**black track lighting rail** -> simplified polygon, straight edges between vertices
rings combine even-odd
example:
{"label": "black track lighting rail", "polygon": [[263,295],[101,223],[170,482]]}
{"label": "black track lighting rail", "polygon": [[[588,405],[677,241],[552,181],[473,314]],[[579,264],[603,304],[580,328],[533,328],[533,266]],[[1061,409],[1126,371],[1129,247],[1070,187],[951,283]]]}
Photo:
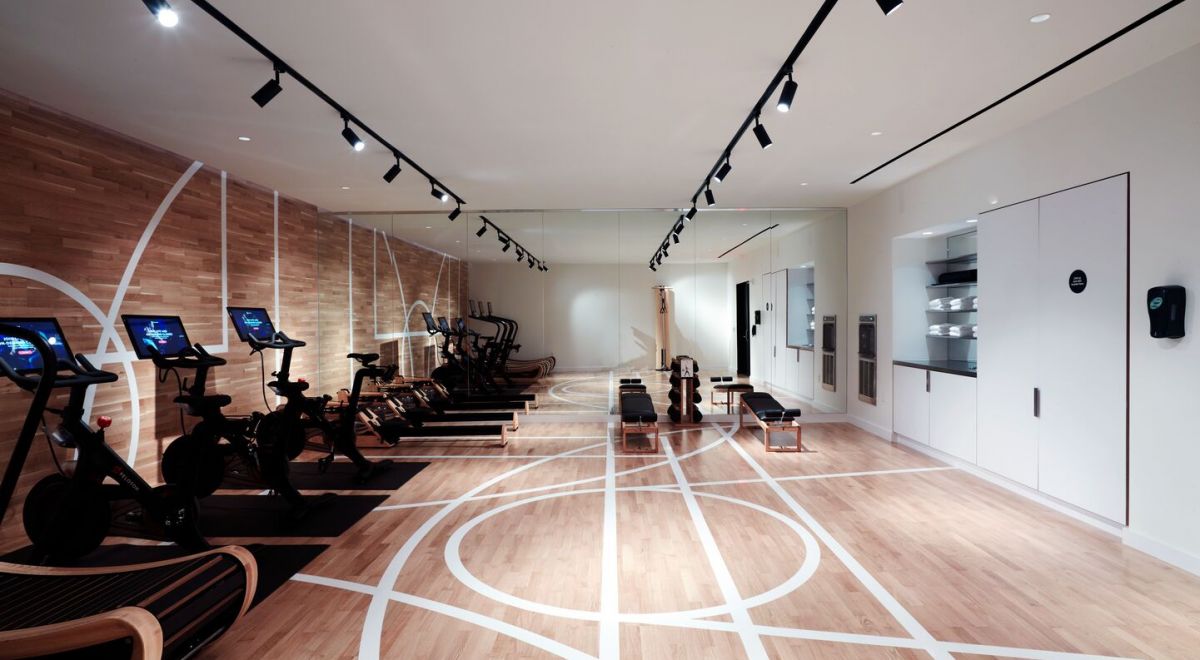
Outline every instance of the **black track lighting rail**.
{"label": "black track lighting rail", "polygon": [[[690,199],[691,205],[687,219],[694,215],[697,202],[701,196],[710,191],[711,182],[716,174],[730,159],[733,151],[747,131],[759,124],[759,117],[781,83],[791,78],[795,64],[837,4],[839,0],[824,0],[791,51],[747,115],[702,181],[700,185]],[[679,224],[676,224],[656,251],[651,260],[652,271],[656,262],[662,262],[659,258]],[[769,140],[763,147],[769,146]]]}
{"label": "black track lighting rail", "polygon": [[200,8],[271,62],[277,73],[284,73],[302,85],[332,108],[342,118],[355,125],[377,142],[388,149],[397,159],[405,162],[415,171],[424,176],[430,183],[451,196],[459,206],[467,202],[387,140],[268,48],[206,0],[191,0],[193,4]]}
{"label": "black track lighting rail", "polygon": [[495,223],[485,216],[480,215],[479,217],[483,225],[475,235],[482,238],[489,226],[496,232],[499,241],[505,245],[505,253],[510,245],[514,248],[514,252],[519,255],[517,262],[528,262],[530,270],[535,268],[541,272],[546,272],[551,269],[543,260],[534,256],[531,250],[522,245]]}

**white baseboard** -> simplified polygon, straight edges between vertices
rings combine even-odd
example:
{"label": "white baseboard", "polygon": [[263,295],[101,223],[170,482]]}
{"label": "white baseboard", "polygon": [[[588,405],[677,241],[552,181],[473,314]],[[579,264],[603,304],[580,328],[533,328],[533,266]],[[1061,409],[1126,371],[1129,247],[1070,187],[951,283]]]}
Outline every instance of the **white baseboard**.
{"label": "white baseboard", "polygon": [[1122,538],[1124,544],[1135,549],[1195,575],[1200,576],[1200,556],[1194,555],[1129,528],[1125,528]]}
{"label": "white baseboard", "polygon": [[884,440],[891,441],[892,437],[892,433],[891,429],[880,426],[856,416],[847,415],[847,422]]}

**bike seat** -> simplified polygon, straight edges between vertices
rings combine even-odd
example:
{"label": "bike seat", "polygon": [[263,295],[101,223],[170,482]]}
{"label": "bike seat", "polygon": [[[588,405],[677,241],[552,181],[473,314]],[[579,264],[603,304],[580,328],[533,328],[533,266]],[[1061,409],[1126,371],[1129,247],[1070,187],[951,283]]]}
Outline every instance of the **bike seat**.
{"label": "bike seat", "polygon": [[347,355],[348,358],[357,360],[365,366],[369,366],[373,362],[379,359],[379,353],[351,353]]}
{"label": "bike seat", "polygon": [[233,402],[231,396],[222,394],[197,396],[191,395],[182,395],[178,396],[173,400],[176,404],[192,406],[193,407],[209,406],[224,407],[229,405]]}
{"label": "bike seat", "polygon": [[304,392],[309,388],[310,384],[304,381],[289,381],[285,383],[282,383],[278,381],[272,381],[267,385],[278,393],[287,391],[294,392]]}

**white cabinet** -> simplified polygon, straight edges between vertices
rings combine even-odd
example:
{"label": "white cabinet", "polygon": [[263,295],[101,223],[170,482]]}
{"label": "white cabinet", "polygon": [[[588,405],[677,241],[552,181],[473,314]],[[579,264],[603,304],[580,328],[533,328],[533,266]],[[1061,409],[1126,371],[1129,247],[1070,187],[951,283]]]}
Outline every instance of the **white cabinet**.
{"label": "white cabinet", "polygon": [[1038,458],[1037,427],[1033,409],[1037,370],[1038,324],[1030,318],[1038,297],[1038,199],[985,214],[978,225],[979,287],[981,305],[978,315],[982,338],[978,341],[978,463],[981,467],[1033,488],[1038,486]]}
{"label": "white cabinet", "polygon": [[[1126,471],[1127,249],[1127,179],[1124,175],[1041,198],[1038,281],[1039,371],[1040,410],[1039,425],[1039,489],[1049,494],[1110,519],[1124,523],[1126,516]],[[1076,272],[1084,275],[1087,286],[1076,292],[1068,284]]]}
{"label": "white cabinet", "polygon": [[797,365],[798,376],[796,393],[803,397],[810,399],[815,397],[816,382],[820,375],[815,372],[814,350],[797,350]]}
{"label": "white cabinet", "polygon": [[893,432],[912,440],[926,444],[930,443],[930,394],[928,390],[928,371],[910,367],[893,365]]}
{"label": "white cabinet", "polygon": [[1127,427],[1127,176],[1118,176],[982,215],[978,224],[980,333],[978,351],[978,464],[985,468],[1113,521],[1126,521]]}
{"label": "white cabinet", "polygon": [[928,433],[930,443],[934,448],[975,464],[977,459],[976,438],[977,419],[976,410],[976,378],[932,371],[928,373],[930,378]]}

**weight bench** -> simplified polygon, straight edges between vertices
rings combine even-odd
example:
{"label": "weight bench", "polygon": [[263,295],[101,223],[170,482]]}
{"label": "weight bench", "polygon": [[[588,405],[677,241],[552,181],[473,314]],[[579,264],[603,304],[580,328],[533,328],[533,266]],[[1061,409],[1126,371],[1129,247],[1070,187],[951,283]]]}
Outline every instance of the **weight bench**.
{"label": "weight bench", "polygon": [[640,378],[621,378],[618,389],[620,393],[633,392],[641,392],[645,393],[647,389]]}
{"label": "weight bench", "polygon": [[[739,410],[739,427],[742,426],[744,414],[749,413],[764,432],[764,447],[767,452],[803,452],[801,440],[801,428],[797,420],[801,414],[800,409],[786,409],[770,394],[763,392],[748,392],[741,395],[741,402]],[[794,446],[776,446],[771,443],[771,432],[795,433],[796,440]]]}
{"label": "weight bench", "polygon": [[[650,395],[643,391],[628,391],[620,394],[620,406],[622,441],[622,450],[626,452],[643,453],[659,453],[659,437],[658,416],[654,409],[654,405]],[[650,449],[630,449],[628,439],[630,434],[639,434],[652,437]]]}
{"label": "weight bench", "polygon": [[734,401],[734,397],[735,393],[750,393],[754,392],[753,386],[748,383],[742,383],[734,382],[733,376],[716,376],[709,379],[712,384],[710,399],[711,405],[715,408],[719,403],[716,398],[717,393],[723,393],[725,396],[724,406],[725,404],[727,414],[731,414]]}

